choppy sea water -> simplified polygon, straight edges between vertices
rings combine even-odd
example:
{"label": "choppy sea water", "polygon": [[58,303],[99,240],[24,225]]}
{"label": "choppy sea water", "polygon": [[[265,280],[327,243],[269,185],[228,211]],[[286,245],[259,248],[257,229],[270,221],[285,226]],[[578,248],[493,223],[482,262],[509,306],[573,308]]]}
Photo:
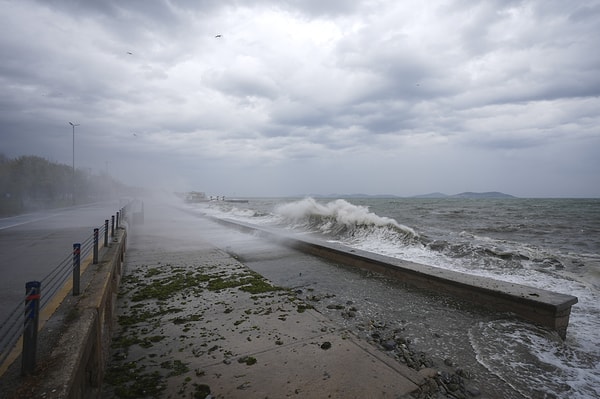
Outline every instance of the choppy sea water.
{"label": "choppy sea water", "polygon": [[577,296],[580,302],[573,307],[566,341],[548,330],[505,319],[483,322],[470,327],[468,334],[470,343],[480,364],[527,397],[534,391],[536,397],[592,398],[600,397],[600,199],[356,199],[316,200],[311,198],[297,199],[253,199],[246,203],[210,202],[199,205],[205,213],[255,224],[318,234],[325,240],[338,242],[367,251],[466,273],[485,276]]}

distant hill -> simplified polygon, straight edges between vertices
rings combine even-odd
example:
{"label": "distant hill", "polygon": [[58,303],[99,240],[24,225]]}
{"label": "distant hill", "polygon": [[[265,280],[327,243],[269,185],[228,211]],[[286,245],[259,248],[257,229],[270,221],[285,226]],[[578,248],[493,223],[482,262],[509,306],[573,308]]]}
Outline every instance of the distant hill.
{"label": "distant hill", "polygon": [[[405,197],[389,194],[382,194],[374,195],[358,193],[352,194],[341,194],[335,193],[323,195],[324,194],[310,194],[307,196],[314,198],[323,198],[327,199],[334,198],[416,198],[425,199],[429,198],[433,199],[450,198],[469,198],[473,199],[496,198],[518,198],[511,195],[500,192],[485,192],[481,193],[475,192],[465,192],[453,195],[449,195],[439,192],[433,192],[433,193],[418,195],[409,197]],[[304,197],[307,195],[297,195],[297,197]]]}
{"label": "distant hill", "polygon": [[514,196],[500,192],[486,192],[482,193],[470,192],[464,192],[462,193],[453,195],[452,198],[516,198]]}
{"label": "distant hill", "polygon": [[434,193],[425,194],[409,197],[412,198],[446,198],[450,197],[446,194],[438,192],[434,192]]}
{"label": "distant hill", "polygon": [[378,194],[374,195],[358,193],[352,194],[340,194],[335,193],[329,194],[324,195],[320,194],[310,194],[307,196],[314,198],[370,198],[403,198],[398,196],[390,194]]}
{"label": "distant hill", "polygon": [[448,195],[438,192],[433,193],[414,196],[410,198],[469,198],[473,199],[494,198],[516,198],[514,196],[500,192],[485,192],[481,193],[475,192],[465,192],[457,194],[452,195]]}

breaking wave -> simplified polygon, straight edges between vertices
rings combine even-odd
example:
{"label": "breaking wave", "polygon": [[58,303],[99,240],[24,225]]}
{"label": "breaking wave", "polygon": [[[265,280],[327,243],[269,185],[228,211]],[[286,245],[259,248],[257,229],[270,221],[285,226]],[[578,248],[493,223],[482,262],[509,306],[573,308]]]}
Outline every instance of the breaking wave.
{"label": "breaking wave", "polygon": [[399,223],[391,218],[379,216],[369,211],[369,207],[354,205],[342,199],[338,199],[324,204],[318,203],[314,198],[306,198],[301,200],[277,206],[274,213],[279,216],[280,222],[289,228],[306,230],[319,233],[331,239],[345,241],[362,241],[369,238],[385,239],[392,241],[399,241],[406,244],[417,240],[420,236],[412,229]]}

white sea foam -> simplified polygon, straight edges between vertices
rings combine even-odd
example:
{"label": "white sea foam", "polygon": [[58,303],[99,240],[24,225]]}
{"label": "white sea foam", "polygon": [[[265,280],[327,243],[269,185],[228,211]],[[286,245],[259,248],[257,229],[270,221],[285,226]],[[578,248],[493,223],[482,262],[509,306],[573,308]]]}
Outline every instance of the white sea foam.
{"label": "white sea foam", "polygon": [[335,228],[336,225],[343,225],[347,227],[360,226],[376,226],[378,227],[391,226],[415,236],[418,234],[412,229],[406,226],[400,224],[395,220],[391,218],[378,216],[374,213],[370,212],[368,207],[354,205],[342,199],[335,200],[324,204],[318,202],[314,199],[309,197],[302,200],[281,205],[275,208],[275,213],[294,223],[301,223],[315,217],[324,219],[320,231],[329,231]]}
{"label": "white sea foam", "polygon": [[569,398],[591,398],[600,396],[600,387],[595,383],[600,376],[597,356],[586,352],[568,342],[564,342],[554,334],[546,330],[519,321],[507,320],[497,320],[486,323],[482,322],[469,329],[469,339],[480,363],[526,397],[546,397]]}
{"label": "white sea foam", "polygon": [[218,201],[212,201],[191,205],[191,207],[204,214],[214,217],[231,219],[259,225],[275,224],[278,223],[279,217],[271,213],[266,213],[249,207],[246,208],[235,205],[235,203],[230,203]]}

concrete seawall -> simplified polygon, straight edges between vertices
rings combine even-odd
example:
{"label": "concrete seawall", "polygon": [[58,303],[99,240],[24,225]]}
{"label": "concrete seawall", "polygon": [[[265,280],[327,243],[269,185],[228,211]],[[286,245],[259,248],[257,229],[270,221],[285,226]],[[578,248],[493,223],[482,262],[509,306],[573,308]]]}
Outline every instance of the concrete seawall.
{"label": "concrete seawall", "polygon": [[566,335],[572,305],[579,301],[576,297],[522,285],[452,271],[402,260],[347,247],[342,245],[311,239],[310,237],[285,235],[279,231],[231,220],[212,218],[217,222],[242,231],[259,234],[276,240],[282,244],[305,252],[347,265],[369,270],[397,279],[414,286],[448,294],[497,311],[508,311],[527,321],[553,329],[564,339]]}
{"label": "concrete seawall", "polygon": [[88,270],[94,273],[88,285],[82,292],[79,300],[70,311],[72,320],[66,321],[59,340],[52,350],[48,359],[42,359],[47,368],[40,374],[25,382],[30,397],[59,398],[77,399],[98,397],[106,363],[109,353],[113,324],[113,316],[122,270],[124,255],[126,248],[127,233],[125,229],[120,228],[115,231],[115,235],[109,247],[103,254],[97,265],[90,265]]}

